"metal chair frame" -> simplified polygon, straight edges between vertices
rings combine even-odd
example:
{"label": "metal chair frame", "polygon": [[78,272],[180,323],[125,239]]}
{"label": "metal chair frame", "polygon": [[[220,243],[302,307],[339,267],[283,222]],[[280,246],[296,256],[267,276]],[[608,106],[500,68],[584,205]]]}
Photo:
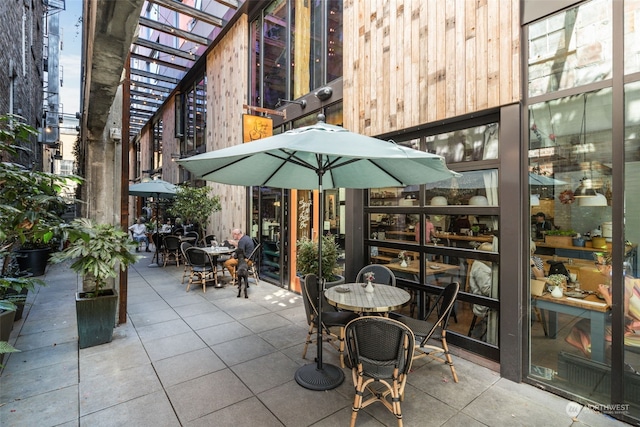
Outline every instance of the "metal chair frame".
{"label": "metal chair frame", "polygon": [[184,279],[189,275],[191,270],[191,266],[189,262],[189,260],[186,254],[186,250],[191,247],[194,247],[194,245],[188,242],[182,242],[180,246],[181,253],[183,258],[184,269],[182,278],[181,283],[184,284]]}
{"label": "metal chair frame", "polygon": [[[439,294],[424,320],[420,320],[407,316],[396,313],[391,313],[390,316],[408,326],[421,341],[415,345],[416,358],[427,356],[449,365],[454,381],[458,383],[458,377],[451,357],[446,339],[447,326],[459,291],[460,286],[458,282],[452,282],[445,287]],[[432,313],[437,317],[435,322],[428,321]],[[428,344],[429,340],[439,341],[441,345]]]}
{"label": "metal chair frame", "polygon": [[[357,314],[350,312],[328,312],[322,311],[322,340],[327,342],[338,351],[341,367],[345,368],[344,359],[344,328],[348,322],[358,317]],[[314,342],[317,335],[318,313],[317,303],[319,300],[319,286],[320,282],[315,274],[309,274],[305,276],[302,288],[302,294],[307,320],[309,326],[307,338],[303,349],[302,358],[306,358],[308,346]],[[333,327],[339,328],[338,333],[333,332],[329,329]]]}

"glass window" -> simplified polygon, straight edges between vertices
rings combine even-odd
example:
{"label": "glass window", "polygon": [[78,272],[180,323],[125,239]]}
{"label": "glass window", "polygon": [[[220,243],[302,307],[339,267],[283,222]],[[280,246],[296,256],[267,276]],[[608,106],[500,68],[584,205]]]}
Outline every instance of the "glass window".
{"label": "glass window", "polygon": [[[530,106],[529,163],[529,181],[531,197],[531,284],[530,375],[541,381],[592,399],[599,399],[592,392],[595,388],[610,389],[610,375],[590,375],[598,369],[603,373],[609,370],[610,361],[607,348],[608,322],[610,311],[606,303],[596,296],[600,291],[600,284],[607,282],[608,278],[596,253],[611,250],[611,210],[610,203],[612,147],[612,89],[606,88]],[[557,297],[560,291],[571,299]]]}
{"label": "glass window", "polygon": [[529,40],[528,79],[529,96],[531,97],[587,84],[611,78],[612,64],[612,11],[611,2],[607,0],[593,0],[559,13],[530,25],[528,31]]}
{"label": "glass window", "polygon": [[295,29],[295,35],[291,51],[293,59],[291,64],[292,90],[293,98],[297,98],[322,85],[324,81],[323,68],[324,61],[322,48],[323,6],[322,2],[308,2],[294,1],[292,8],[293,21],[291,27]]}
{"label": "glass window", "polygon": [[487,169],[489,170],[478,171],[462,172],[462,176],[449,179],[426,185],[426,199],[431,206],[458,205],[489,206],[498,206],[498,169]]}
{"label": "glass window", "polygon": [[628,74],[640,71],[640,25],[638,12],[640,11],[640,1],[636,0],[624,0],[625,16],[625,34],[624,47],[625,51],[624,55],[625,67],[625,74]]}
{"label": "glass window", "polygon": [[624,314],[627,326],[624,333],[624,360],[626,369],[624,377],[625,403],[630,403],[631,415],[640,419],[640,410],[637,405],[633,405],[638,401],[638,395],[631,390],[637,390],[637,376],[632,373],[640,371],[640,284],[638,280],[631,280],[638,277],[638,266],[637,247],[640,240],[640,216],[636,214],[640,209],[640,201],[637,195],[640,193],[640,81],[625,86],[625,157],[624,198],[625,202],[624,235],[626,243],[625,250],[624,271],[625,305]]}
{"label": "glass window", "polygon": [[326,82],[330,82],[342,76],[343,72],[343,0],[326,0],[327,10],[327,56],[326,60],[327,64],[327,71]]}
{"label": "glass window", "polygon": [[453,131],[426,137],[426,143],[427,151],[436,154],[443,156],[448,164],[473,161],[496,159],[498,158],[498,123],[489,124]]}
{"label": "glass window", "polygon": [[264,85],[263,90],[264,94],[263,105],[267,108],[275,108],[280,98],[287,99],[287,81],[288,57],[289,53],[287,47],[288,43],[287,4],[285,0],[276,0],[265,10],[263,28],[263,43],[262,68]]}

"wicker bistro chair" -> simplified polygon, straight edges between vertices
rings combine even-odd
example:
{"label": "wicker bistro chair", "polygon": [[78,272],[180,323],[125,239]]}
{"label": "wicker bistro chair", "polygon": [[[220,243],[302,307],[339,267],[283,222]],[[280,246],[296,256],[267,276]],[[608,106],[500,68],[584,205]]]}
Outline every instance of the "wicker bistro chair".
{"label": "wicker bistro chair", "polygon": [[392,319],[376,316],[364,316],[351,321],[345,328],[345,338],[348,358],[352,369],[352,376],[355,388],[355,395],[352,408],[351,427],[355,426],[356,420],[359,410],[375,402],[379,401],[397,417],[399,427],[403,426],[400,402],[404,399],[404,390],[414,355],[415,338],[413,333],[409,327],[402,323]]}
{"label": "wicker bistro chair", "polygon": [[[339,352],[340,364],[344,369],[344,328],[348,322],[358,317],[357,314],[350,312],[322,312],[322,339],[327,341]],[[309,274],[305,276],[302,288],[302,293],[306,316],[309,327],[307,338],[303,349],[302,358],[306,358],[308,346],[314,342],[317,335],[318,319],[319,283],[317,276],[314,274]],[[338,328],[338,333],[332,332],[330,328]]]}
{"label": "wicker bistro chair", "polygon": [[[440,293],[426,316],[426,320],[420,320],[407,316],[396,313],[390,313],[391,317],[407,325],[421,341],[415,345],[415,350],[418,354],[414,358],[428,356],[449,365],[454,381],[458,383],[458,377],[448,347],[446,339],[446,335],[449,318],[452,312],[458,292],[460,287],[458,282],[452,282],[445,287]],[[442,346],[428,344],[429,340],[439,341]],[[429,321],[432,313],[436,316],[435,322]]]}
{"label": "wicker bistro chair", "polygon": [[190,266],[190,272],[189,279],[186,290],[188,292],[192,283],[196,280],[196,281],[200,282],[203,288],[203,292],[206,292],[206,281],[212,281],[216,282],[216,267],[208,253],[197,247],[190,247],[185,250],[186,262],[188,262]]}
{"label": "wicker bistro chair", "polygon": [[171,257],[178,267],[179,266],[181,257],[180,250],[180,238],[175,235],[168,235],[164,237],[163,242],[164,249],[163,254],[164,261],[162,265],[166,267],[167,262],[169,262]]}
{"label": "wicker bistro chair", "polygon": [[180,245],[180,249],[183,260],[184,268],[183,274],[182,278],[181,283],[184,284],[184,279],[190,274],[191,270],[191,266],[187,257],[186,252],[187,249],[194,246],[194,245],[188,242],[182,242]]}

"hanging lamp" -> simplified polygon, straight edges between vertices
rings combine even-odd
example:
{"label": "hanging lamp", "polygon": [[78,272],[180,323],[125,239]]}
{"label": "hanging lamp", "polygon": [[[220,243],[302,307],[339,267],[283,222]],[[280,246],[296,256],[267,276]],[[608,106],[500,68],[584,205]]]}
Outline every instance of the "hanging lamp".
{"label": "hanging lamp", "polygon": [[[584,171],[583,178],[580,179],[580,183],[574,192],[574,198],[591,198],[597,195],[592,183],[592,173],[591,162],[589,162],[589,169],[591,177],[587,177],[586,171]],[[580,137],[583,155],[583,163],[586,162],[586,114],[587,96],[585,92],[584,97],[583,113],[580,133]]]}

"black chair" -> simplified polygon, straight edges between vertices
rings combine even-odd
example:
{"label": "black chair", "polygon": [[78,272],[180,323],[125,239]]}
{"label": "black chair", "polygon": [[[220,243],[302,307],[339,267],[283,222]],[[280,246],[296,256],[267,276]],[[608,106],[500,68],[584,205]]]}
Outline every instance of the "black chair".
{"label": "black chair", "polygon": [[392,319],[375,316],[364,316],[351,321],[345,326],[345,337],[348,359],[352,368],[352,376],[355,388],[355,394],[352,410],[351,426],[354,426],[359,410],[375,402],[380,402],[397,417],[399,427],[403,427],[400,402],[404,399],[404,391],[408,374],[411,368],[414,353],[415,339],[414,335],[410,328],[404,324]]}
{"label": "black chair", "polygon": [[212,234],[208,234],[210,235],[206,235],[203,240],[204,241],[204,245],[208,247],[211,246],[213,241],[217,241],[216,236]]}
{"label": "black chair", "polygon": [[[457,384],[458,379],[448,347],[446,339],[446,335],[449,318],[452,312],[460,287],[458,282],[452,282],[445,287],[437,297],[426,317],[427,320],[420,320],[407,316],[396,313],[390,313],[391,317],[407,325],[421,341],[415,347],[415,351],[419,353],[415,358],[427,356],[449,365],[454,380]],[[440,341],[440,346],[427,343],[429,340]],[[435,321],[428,320],[433,314],[435,317]]]}
{"label": "black chair", "polygon": [[190,232],[186,232],[183,236],[183,239],[189,238],[193,238],[194,240],[189,243],[192,243],[195,247],[198,243],[199,239],[199,235],[197,232],[193,231],[188,231]]}
{"label": "black chair", "polygon": [[164,248],[163,255],[164,261],[162,265],[166,267],[167,262],[169,262],[171,257],[178,267],[179,266],[181,257],[180,250],[180,244],[181,242],[179,237],[175,235],[169,235],[164,237],[163,242]]}
{"label": "black chair", "polygon": [[[341,367],[345,368],[344,361],[344,328],[348,322],[358,317],[355,313],[349,312],[322,312],[322,340],[330,343],[339,353]],[[306,358],[306,355],[309,344],[314,342],[317,335],[318,319],[319,283],[317,276],[314,274],[309,274],[304,277],[302,289],[302,294],[307,320],[309,326],[307,338],[303,349],[302,358]],[[329,329],[335,327],[339,329],[338,333],[334,333]]]}
{"label": "black chair", "polygon": [[362,268],[358,273],[356,279],[356,283],[364,283],[365,279],[365,274],[370,272],[374,274],[374,283],[384,284],[385,285],[396,286],[396,277],[394,273],[387,267],[381,264],[371,264]]}
{"label": "black chair", "polygon": [[182,242],[180,246],[181,253],[183,258],[184,269],[182,278],[181,283],[184,284],[184,280],[190,272],[191,268],[191,266],[188,259],[186,255],[186,250],[189,248],[194,246],[194,245],[188,242]]}
{"label": "black chair", "polygon": [[[224,275],[224,262],[225,262],[230,259],[233,255],[231,254],[226,254],[222,255],[218,255],[217,259],[217,263],[220,267],[223,275]],[[228,248],[236,248],[226,240],[223,241],[225,242],[222,242],[221,246]],[[232,277],[232,281],[236,278]]]}
{"label": "black chair", "polygon": [[209,254],[202,249],[197,247],[190,247],[185,250],[185,257],[190,266],[190,272],[189,279],[186,290],[188,292],[192,283],[196,280],[201,283],[204,292],[206,292],[206,285],[207,281],[214,281],[217,285],[216,274],[216,268],[209,255]]}

